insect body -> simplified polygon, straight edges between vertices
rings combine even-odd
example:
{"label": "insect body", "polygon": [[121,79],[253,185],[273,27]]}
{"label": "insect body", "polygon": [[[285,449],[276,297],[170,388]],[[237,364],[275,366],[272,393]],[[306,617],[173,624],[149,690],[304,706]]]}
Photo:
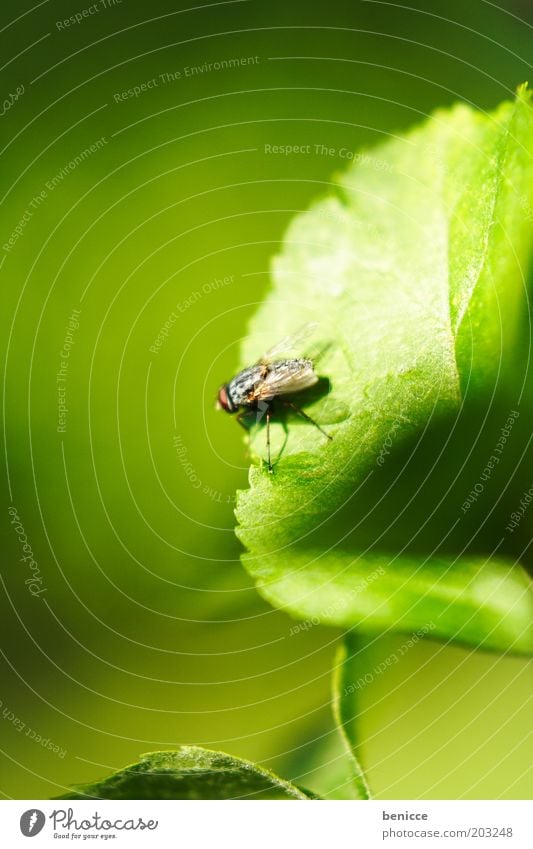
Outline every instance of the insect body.
{"label": "insect body", "polygon": [[[323,429],[291,400],[290,396],[315,385],[319,379],[314,369],[313,363],[309,358],[279,359],[270,359],[267,353],[260,362],[241,371],[234,378],[219,389],[218,396],[218,406],[229,413],[238,413],[237,417],[240,423],[245,416],[255,412],[258,422],[264,415],[266,423],[267,457],[268,471],[272,472],[270,449],[270,423],[275,401],[293,410],[315,426],[329,439],[332,439]],[[280,349],[279,345],[270,354]],[[288,339],[283,342],[288,343]]]}

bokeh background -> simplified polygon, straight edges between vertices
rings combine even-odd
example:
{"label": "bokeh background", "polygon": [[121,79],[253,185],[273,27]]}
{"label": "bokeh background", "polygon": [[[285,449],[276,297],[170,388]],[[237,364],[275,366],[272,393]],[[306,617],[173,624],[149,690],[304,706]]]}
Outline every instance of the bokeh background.
{"label": "bokeh background", "polygon": [[[240,547],[233,533],[234,491],[247,485],[247,461],[242,435],[234,420],[214,410],[216,387],[234,373],[248,320],[268,289],[270,263],[291,217],[327,190],[333,173],[347,164],[345,152],[373,144],[457,99],[488,111],[530,76],[533,12],[530,2],[412,0],[409,5],[374,0],[194,2],[113,0],[2,4],[0,35],[4,111],[1,117],[1,343],[5,423],[2,452],[1,791],[5,798],[48,798],[71,783],[94,780],[152,750],[193,742],[249,758],[316,790],[345,794],[346,767],[331,719],[330,673],[340,632],[318,626],[291,635],[292,620],[261,601],[239,561]],[[362,756],[377,796],[384,798],[523,798],[531,794],[526,743],[531,685],[524,660],[478,653],[425,641],[361,693]],[[34,598],[24,582],[29,574],[7,509],[16,506],[46,590]],[[398,636],[368,649],[363,662],[370,669],[404,642]],[[301,153],[272,152],[275,145],[303,145]],[[67,368],[61,372],[65,339],[70,346]],[[81,22],[61,23],[85,9]]]}

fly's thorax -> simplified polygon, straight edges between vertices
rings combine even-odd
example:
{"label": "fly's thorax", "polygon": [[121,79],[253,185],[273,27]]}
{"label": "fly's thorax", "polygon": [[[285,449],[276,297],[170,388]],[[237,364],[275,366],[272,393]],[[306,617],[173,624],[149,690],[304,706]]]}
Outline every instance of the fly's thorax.
{"label": "fly's thorax", "polygon": [[247,368],[238,373],[227,385],[226,390],[231,403],[236,407],[248,405],[251,394],[264,377],[266,366],[259,364]]}

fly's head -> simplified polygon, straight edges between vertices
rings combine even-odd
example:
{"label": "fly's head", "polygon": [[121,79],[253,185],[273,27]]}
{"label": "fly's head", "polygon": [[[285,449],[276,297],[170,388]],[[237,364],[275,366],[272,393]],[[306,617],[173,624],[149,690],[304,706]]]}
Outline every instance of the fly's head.
{"label": "fly's head", "polygon": [[228,390],[228,385],[226,384],[219,388],[217,399],[217,409],[222,409],[231,414],[232,413],[236,412],[236,408],[232,402]]}

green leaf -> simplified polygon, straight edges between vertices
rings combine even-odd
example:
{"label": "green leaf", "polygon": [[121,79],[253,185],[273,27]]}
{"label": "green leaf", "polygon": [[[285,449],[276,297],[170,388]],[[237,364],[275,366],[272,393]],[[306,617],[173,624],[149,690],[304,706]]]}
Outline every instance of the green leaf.
{"label": "green leaf", "polygon": [[356,719],[357,715],[355,699],[348,703],[344,693],[346,687],[345,675],[349,649],[346,641],[340,645],[335,658],[333,682],[333,707],[335,719],[349,758],[352,776],[352,782],[357,799],[367,800],[373,798],[370,789],[357,755]]}
{"label": "green leaf", "polygon": [[[237,535],[248,550],[243,560],[262,594],[273,604],[300,618],[319,617],[319,621],[372,631],[386,628],[403,631],[434,623],[434,636],[499,650],[530,651],[532,646],[530,585],[502,531],[490,517],[515,470],[504,471],[503,454],[514,456],[505,443],[530,438],[530,417],[518,400],[510,401],[516,375],[511,368],[520,319],[525,309],[524,272],[531,258],[533,193],[533,118],[528,93],[522,87],[514,103],[504,103],[490,116],[461,105],[434,114],[424,125],[359,156],[351,169],[337,177],[337,191],[294,219],[287,234],[283,252],[274,262],[273,288],[253,320],[242,354],[242,366],[249,365],[273,342],[309,321],[319,321],[317,367],[331,386],[327,397],[309,394],[304,408],[334,439],[330,443],[310,424],[291,418],[286,445],[280,423],[273,428],[274,475],[262,468],[265,435],[259,431],[253,437],[249,490],[237,494]],[[463,507],[489,459],[495,456],[483,499]],[[502,445],[497,442],[501,429],[515,432]],[[366,580],[379,567],[385,571],[376,582]],[[503,389],[504,399],[494,403],[493,391]]]}
{"label": "green leaf", "polygon": [[93,784],[80,786],[72,793],[57,798],[65,799],[293,799],[303,800],[317,797],[300,789],[270,772],[247,761],[235,758],[223,753],[192,746],[184,746],[174,751],[161,751],[143,755],[139,762],[115,773],[109,777]]}
{"label": "green leaf", "polygon": [[368,555],[358,559],[340,551],[325,555],[318,551],[307,550],[290,555],[272,555],[258,568],[247,554],[243,561],[255,575],[259,591],[266,599],[296,615],[302,611],[312,623],[328,625],[357,625],[364,631],[390,630],[408,632],[427,626],[431,636],[496,650],[505,649],[526,654],[532,649],[532,615],[529,579],[523,570],[502,559],[459,558],[456,562],[436,556],[424,563],[424,558],[390,558]]}

